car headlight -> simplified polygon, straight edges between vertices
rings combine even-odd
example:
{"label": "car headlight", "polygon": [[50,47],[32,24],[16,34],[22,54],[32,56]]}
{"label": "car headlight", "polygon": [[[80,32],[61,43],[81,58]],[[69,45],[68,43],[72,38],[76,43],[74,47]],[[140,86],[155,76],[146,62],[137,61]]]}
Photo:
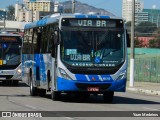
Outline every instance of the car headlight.
{"label": "car headlight", "polygon": [[62,78],[69,80],[72,80],[72,78],[65,72],[66,71],[61,68],[59,68],[59,72],[60,72]]}
{"label": "car headlight", "polygon": [[17,71],[18,74],[21,74],[22,72],[21,68],[20,70],[19,68]]}
{"label": "car headlight", "polygon": [[126,75],[127,71],[128,70],[123,70],[125,71],[121,71],[121,72],[117,78],[116,80],[121,80],[125,78],[126,78],[127,73]]}

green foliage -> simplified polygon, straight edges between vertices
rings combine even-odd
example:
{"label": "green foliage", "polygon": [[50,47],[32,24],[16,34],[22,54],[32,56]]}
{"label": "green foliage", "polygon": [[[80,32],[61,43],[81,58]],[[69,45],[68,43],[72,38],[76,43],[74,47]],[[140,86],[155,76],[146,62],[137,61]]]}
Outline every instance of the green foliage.
{"label": "green foliage", "polygon": [[158,28],[153,34],[154,40],[150,41],[153,45],[154,43],[154,47],[160,48],[160,28]]}
{"label": "green foliage", "polygon": [[144,34],[149,33],[153,33],[157,28],[157,27],[155,23],[147,22],[141,22],[141,23],[137,25],[135,30],[137,31],[135,32],[142,33],[146,33]]}
{"label": "green foliage", "polygon": [[142,47],[143,47],[143,41],[139,40],[138,41],[138,37],[136,37],[134,43],[135,41],[135,47],[139,48]]}
{"label": "green foliage", "polygon": [[149,43],[149,47],[152,48],[156,48],[157,47],[157,43],[156,40],[150,40]]}

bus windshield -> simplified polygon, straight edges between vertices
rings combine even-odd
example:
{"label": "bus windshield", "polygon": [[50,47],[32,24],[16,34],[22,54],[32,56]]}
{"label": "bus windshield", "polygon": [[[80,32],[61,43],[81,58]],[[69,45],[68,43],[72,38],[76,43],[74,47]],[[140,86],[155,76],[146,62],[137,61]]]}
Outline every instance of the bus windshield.
{"label": "bus windshield", "polygon": [[16,65],[20,63],[20,53],[21,55],[20,46],[19,44],[14,44],[16,43],[12,44],[14,43],[2,43],[4,44],[0,44],[0,50],[1,48],[0,52],[1,50],[0,54],[1,56],[0,57],[2,61],[3,59],[3,65]]}
{"label": "bus windshield", "polygon": [[8,67],[6,66],[10,67],[13,66],[18,65],[20,64],[21,54],[21,49],[22,41],[20,37],[16,36],[0,36],[0,67]]}
{"label": "bus windshield", "polygon": [[61,33],[61,40],[62,38],[61,45],[61,58],[62,62],[71,66],[82,67],[114,67],[124,62],[124,40],[125,38],[124,33],[124,29],[100,29],[98,30],[77,30],[79,31],[73,30],[62,30]]}

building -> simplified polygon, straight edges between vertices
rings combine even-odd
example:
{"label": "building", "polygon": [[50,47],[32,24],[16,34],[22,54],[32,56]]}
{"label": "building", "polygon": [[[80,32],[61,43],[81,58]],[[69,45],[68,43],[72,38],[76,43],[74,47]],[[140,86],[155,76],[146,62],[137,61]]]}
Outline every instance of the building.
{"label": "building", "polygon": [[15,20],[17,21],[30,22],[34,21],[39,20],[44,16],[49,15],[54,13],[54,2],[51,0],[23,0],[23,4],[19,4],[18,1],[15,6]]}
{"label": "building", "polygon": [[143,12],[148,13],[148,21],[156,24],[158,28],[159,26],[160,28],[160,9],[143,9]]}
{"label": "building", "polygon": [[148,22],[149,20],[149,16],[148,12],[142,12],[144,11],[140,12],[136,12],[135,15],[135,25],[137,25],[142,22]]}
{"label": "building", "polygon": [[[134,0],[123,0],[122,5],[122,17],[125,18],[126,22],[133,20],[132,19],[132,1]],[[142,11],[144,7],[144,1],[142,0],[135,0],[135,13],[142,12]]]}
{"label": "building", "polygon": [[[17,32],[20,31],[18,32],[23,31],[25,24],[29,23],[27,22],[23,22],[13,21],[5,20],[5,23],[4,22],[3,20],[0,20],[0,32],[4,30],[5,29],[5,30],[9,32]],[[4,28],[4,23],[5,24],[5,28]],[[3,24],[1,24],[2,22]],[[19,31],[17,31],[17,30],[18,30]]]}
{"label": "building", "polygon": [[52,12],[54,11],[54,4],[53,0],[23,0],[23,2],[25,5],[25,6],[28,10],[37,11]]}

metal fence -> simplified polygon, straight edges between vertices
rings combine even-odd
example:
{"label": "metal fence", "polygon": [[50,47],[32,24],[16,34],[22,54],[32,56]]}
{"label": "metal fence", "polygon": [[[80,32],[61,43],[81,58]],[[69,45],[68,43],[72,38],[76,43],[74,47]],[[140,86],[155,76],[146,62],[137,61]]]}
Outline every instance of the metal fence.
{"label": "metal fence", "polygon": [[[135,81],[144,82],[155,82],[160,83],[160,57],[145,57],[141,58],[136,58],[135,61],[135,66],[134,79]],[[129,68],[128,70],[128,79],[129,77]]]}

